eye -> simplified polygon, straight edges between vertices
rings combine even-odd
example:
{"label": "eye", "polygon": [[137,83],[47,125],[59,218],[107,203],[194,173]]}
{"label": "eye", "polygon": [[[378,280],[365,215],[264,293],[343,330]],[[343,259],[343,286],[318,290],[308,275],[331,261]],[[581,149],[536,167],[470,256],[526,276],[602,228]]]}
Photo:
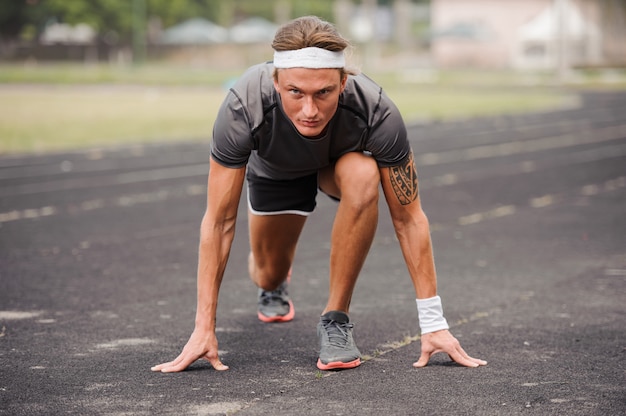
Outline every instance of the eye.
{"label": "eye", "polygon": [[291,88],[290,90],[289,88],[289,93],[293,95],[300,95],[301,93],[301,91],[295,88]]}
{"label": "eye", "polygon": [[323,89],[319,91],[318,90],[318,95],[321,96],[327,95],[331,92],[330,91],[329,89]]}

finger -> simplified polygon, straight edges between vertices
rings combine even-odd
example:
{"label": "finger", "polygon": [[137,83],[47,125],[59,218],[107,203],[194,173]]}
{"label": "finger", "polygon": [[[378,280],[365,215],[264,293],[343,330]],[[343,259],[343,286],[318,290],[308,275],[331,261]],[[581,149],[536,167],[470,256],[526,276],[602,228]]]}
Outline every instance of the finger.
{"label": "finger", "polygon": [[470,357],[470,359],[476,363],[480,366],[483,366],[488,364],[488,362],[484,360],[480,359],[478,359]]}
{"label": "finger", "polygon": [[464,357],[457,351],[453,351],[448,353],[448,354],[452,360],[461,365],[467,367],[478,367],[478,364],[469,359]]}
{"label": "finger", "polygon": [[172,365],[173,362],[166,362],[168,363],[164,363],[151,367],[151,371],[158,372],[159,372],[164,368],[168,366]]}
{"label": "finger", "polygon": [[194,354],[186,354],[183,352],[174,360],[168,363],[162,365],[159,371],[165,373],[175,372],[179,372],[184,370],[195,361],[200,357]]}
{"label": "finger", "polygon": [[477,367],[481,364],[477,360],[473,359],[459,346],[451,351],[446,351],[452,360],[459,364],[464,366],[473,368]]}
{"label": "finger", "polygon": [[188,359],[184,359],[178,362],[174,362],[171,364],[162,368],[160,372],[166,373],[175,372],[179,372],[184,370],[190,365],[198,358],[193,358]]}
{"label": "finger", "polygon": [[487,361],[480,359],[474,358],[468,355],[464,349],[459,345],[458,348],[459,353],[467,360],[471,361],[478,365],[478,366],[487,365]]}
{"label": "finger", "polygon": [[220,361],[219,357],[215,356],[217,357],[205,357],[213,367],[215,370],[220,371],[224,371],[229,369],[229,367],[225,365]]}
{"label": "finger", "polygon": [[420,357],[417,362],[413,363],[413,367],[418,368],[422,368],[426,366],[428,364],[431,354],[430,352],[422,350]]}
{"label": "finger", "polygon": [[173,360],[169,362],[163,363],[152,367],[151,370],[156,372],[160,372],[165,368],[171,367],[176,365],[181,361],[183,357],[183,353],[182,353]]}

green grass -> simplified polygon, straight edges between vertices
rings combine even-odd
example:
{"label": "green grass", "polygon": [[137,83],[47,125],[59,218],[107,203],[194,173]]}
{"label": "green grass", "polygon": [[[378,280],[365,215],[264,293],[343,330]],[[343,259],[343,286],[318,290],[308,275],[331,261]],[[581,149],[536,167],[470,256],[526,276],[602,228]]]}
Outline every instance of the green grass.
{"label": "green grass", "polygon": [[226,92],[217,88],[197,89],[177,88],[131,87],[21,87],[0,88],[0,153],[45,152],[99,146],[156,141],[179,140],[209,140],[214,116]]}
{"label": "green grass", "polygon": [[[56,151],[97,146],[178,140],[209,140],[215,115],[226,92],[225,87],[242,71],[222,72],[196,68],[167,65],[148,65],[140,67],[118,67],[107,65],[6,65],[0,65],[0,154]],[[538,110],[573,104],[573,96],[561,89],[545,88],[545,78],[532,79],[532,83],[544,85],[528,87],[529,80],[509,73],[447,73],[427,74],[413,73],[388,73],[373,75],[399,107],[406,121],[455,118]]]}
{"label": "green grass", "polygon": [[242,71],[212,71],[205,68],[176,65],[155,65],[129,66],[102,64],[50,64],[42,65],[25,63],[27,64],[0,64],[0,84],[14,83],[68,85],[76,85],[105,84],[176,86],[184,85],[211,86],[219,86],[239,75]]}
{"label": "green grass", "polygon": [[478,91],[474,89],[452,88],[424,88],[414,87],[412,88],[386,90],[388,94],[396,104],[407,121],[418,120],[445,120],[478,116],[515,113],[548,109],[576,105],[576,98],[572,95],[563,93],[540,91],[529,92],[517,90],[505,89],[493,91]]}

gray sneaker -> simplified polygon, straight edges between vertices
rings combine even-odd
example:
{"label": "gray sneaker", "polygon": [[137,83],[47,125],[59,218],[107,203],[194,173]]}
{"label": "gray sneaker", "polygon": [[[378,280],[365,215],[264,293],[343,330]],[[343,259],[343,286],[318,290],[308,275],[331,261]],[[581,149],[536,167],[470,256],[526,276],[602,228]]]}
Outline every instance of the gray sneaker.
{"label": "gray sneaker", "polygon": [[259,288],[258,297],[258,319],[266,323],[277,322],[285,322],[290,321],[294,318],[295,312],[293,304],[288,295],[287,287],[288,285],[285,280],[275,291],[265,291]]}
{"label": "gray sneaker", "polygon": [[321,370],[344,369],[353,368],[361,365],[360,352],[355,344],[352,334],[353,324],[349,323],[349,318],[347,314],[339,311],[330,311],[320,317],[320,321],[317,326],[317,331],[320,347],[319,358],[317,362],[317,367]]}

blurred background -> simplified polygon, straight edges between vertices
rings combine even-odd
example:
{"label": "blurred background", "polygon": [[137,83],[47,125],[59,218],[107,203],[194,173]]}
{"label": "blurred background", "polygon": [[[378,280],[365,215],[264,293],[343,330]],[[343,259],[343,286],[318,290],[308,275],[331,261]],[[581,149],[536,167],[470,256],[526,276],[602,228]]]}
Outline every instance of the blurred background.
{"label": "blurred background", "polygon": [[367,73],[383,86],[409,122],[423,122],[578,105],[576,92],[582,89],[626,89],[626,2],[622,0],[195,0],[12,0],[0,2],[0,154],[46,152],[97,146],[177,140],[210,140],[213,119],[228,87],[246,67],[273,58],[270,43],[278,26],[295,17],[314,14],[334,23],[355,46],[350,56],[351,65]]}

